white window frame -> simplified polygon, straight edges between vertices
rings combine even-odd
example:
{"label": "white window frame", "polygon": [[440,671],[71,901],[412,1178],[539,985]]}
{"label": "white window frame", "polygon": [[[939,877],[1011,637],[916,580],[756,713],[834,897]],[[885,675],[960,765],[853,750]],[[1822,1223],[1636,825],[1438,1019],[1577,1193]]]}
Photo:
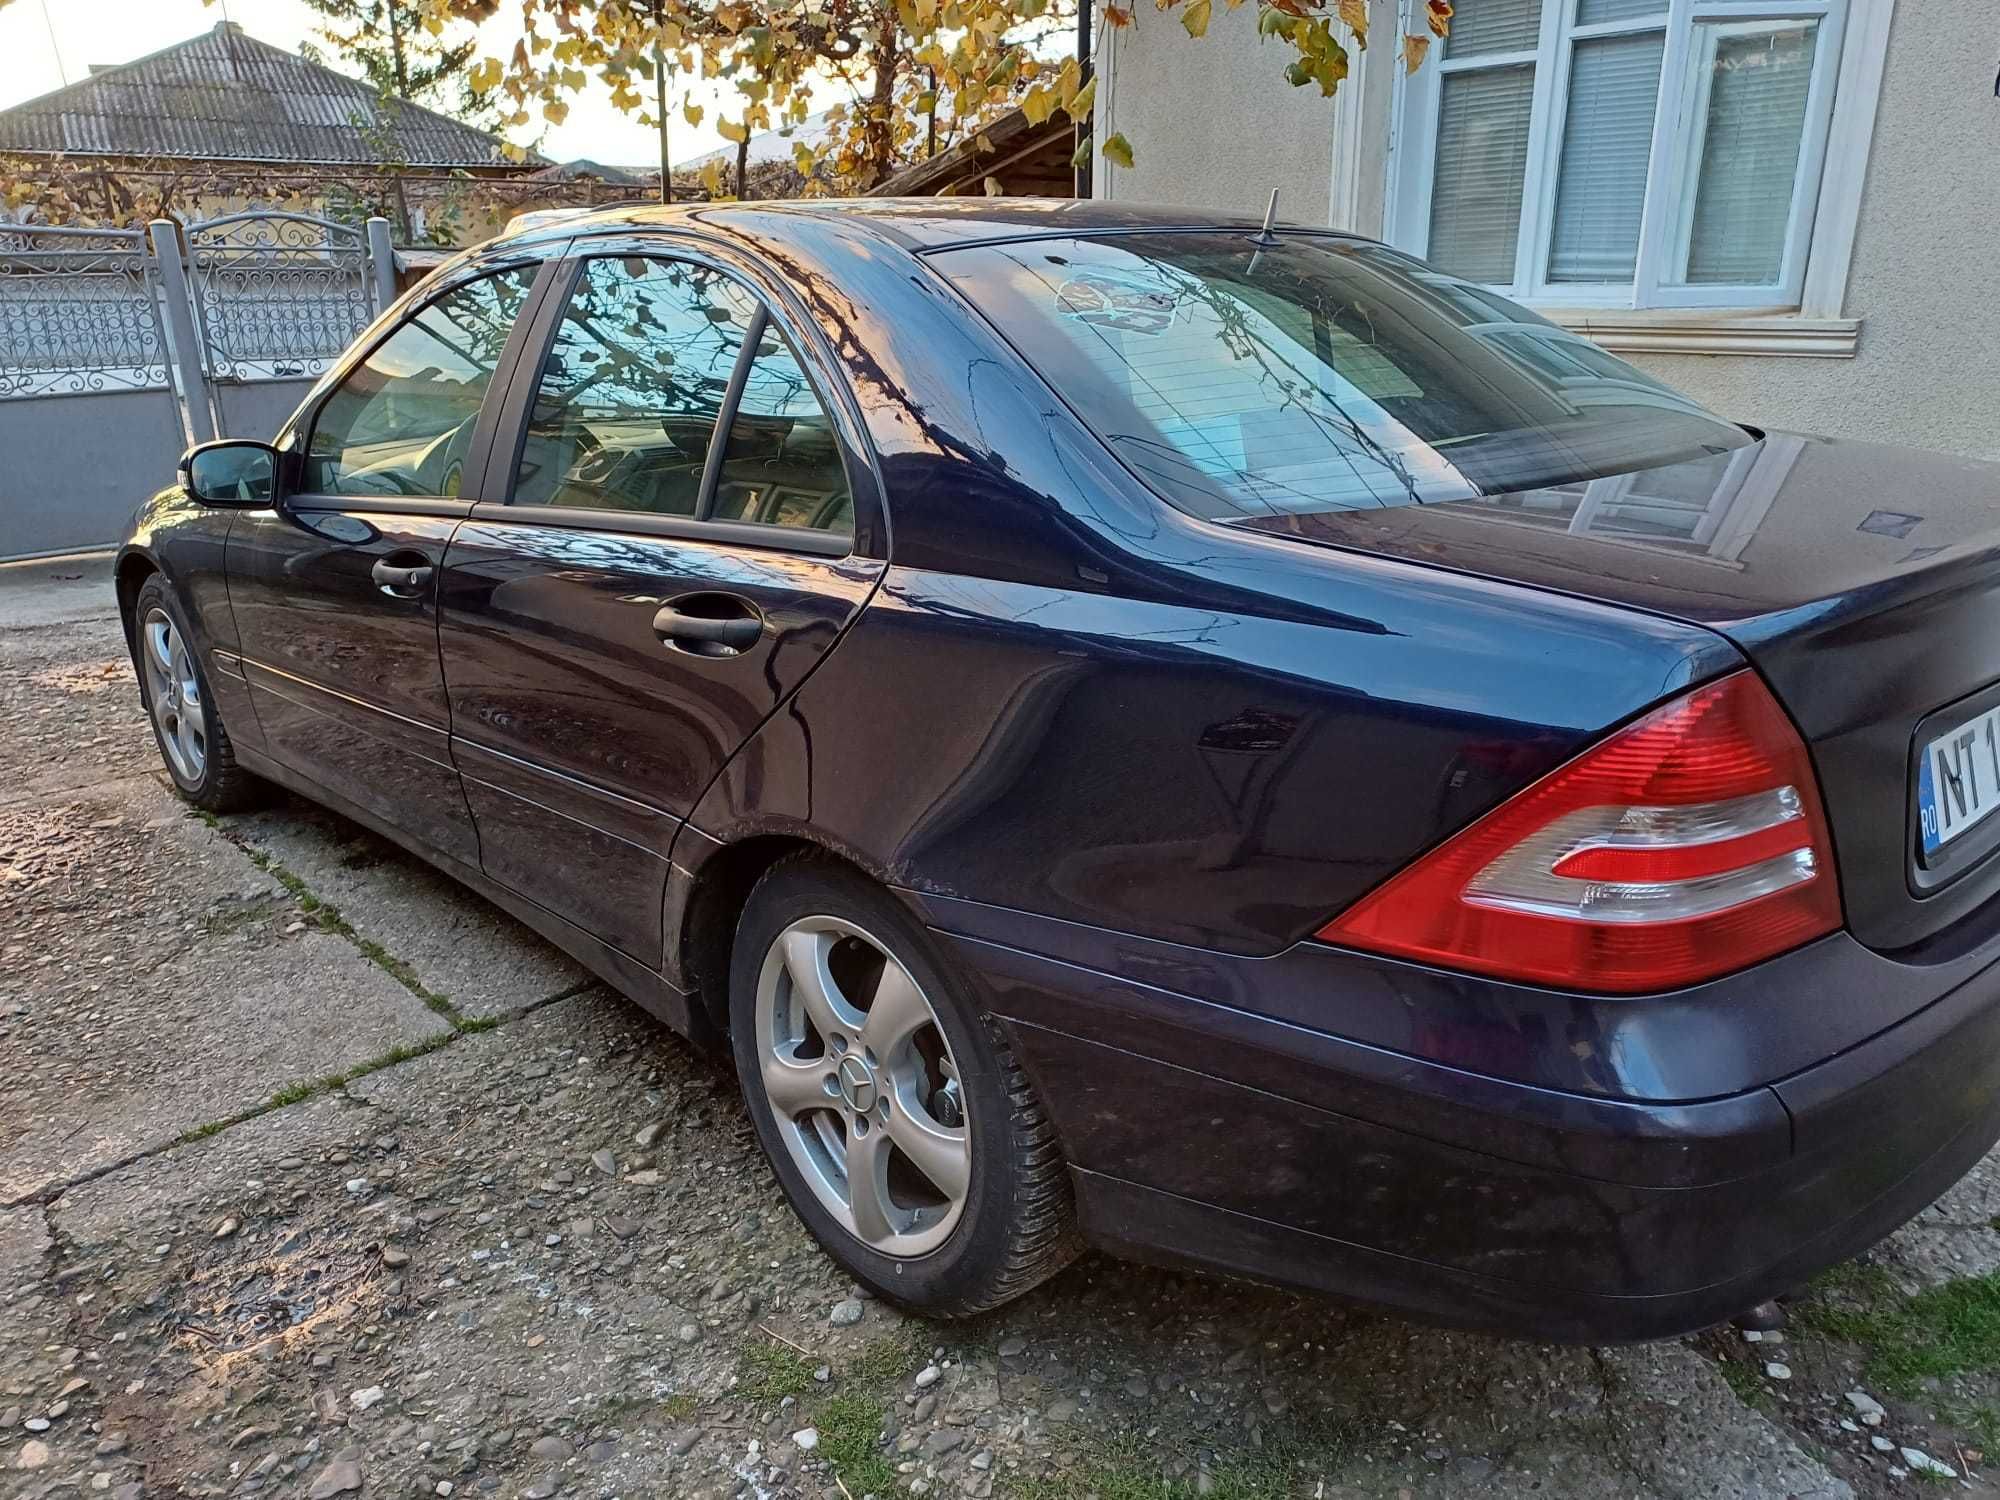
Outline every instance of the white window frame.
{"label": "white window frame", "polygon": [[[1634,281],[1598,285],[1548,281],[1545,274],[1561,152],[1572,46],[1577,41],[1661,30],[1661,14],[1582,27],[1574,24],[1578,0],[1545,0],[1536,48],[1448,60],[1440,47],[1426,66],[1398,82],[1393,158],[1389,167],[1388,239],[1421,257],[1428,248],[1440,86],[1444,73],[1532,63],[1536,70],[1514,281],[1491,288],[1584,327],[1570,312],[1586,309],[1653,311],[1725,310],[1794,311],[1828,318],[1838,313],[1855,228],[1891,0],[1665,0],[1665,44]],[[1754,23],[1811,19],[1819,23],[1799,163],[1778,280],[1762,286],[1666,286],[1674,242],[1697,182],[1698,160],[1689,139],[1705,117],[1706,71],[1696,69],[1691,54],[1706,23]],[[1852,352],[1851,328],[1843,349],[1839,330],[1822,329],[1798,353]],[[1417,0],[1405,0],[1405,27],[1420,26]],[[1856,56],[1872,43],[1873,57]]]}

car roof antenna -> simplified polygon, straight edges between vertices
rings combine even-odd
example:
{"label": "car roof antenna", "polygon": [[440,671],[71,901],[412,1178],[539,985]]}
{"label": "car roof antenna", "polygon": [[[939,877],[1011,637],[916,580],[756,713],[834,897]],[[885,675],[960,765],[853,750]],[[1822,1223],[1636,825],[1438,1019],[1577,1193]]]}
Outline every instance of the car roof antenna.
{"label": "car roof antenna", "polygon": [[1263,249],[1277,247],[1280,242],[1272,231],[1277,211],[1279,188],[1272,187],[1264,220],[1258,233],[1249,241],[1258,248],[1251,259],[1248,271],[1254,273],[1258,259]]}

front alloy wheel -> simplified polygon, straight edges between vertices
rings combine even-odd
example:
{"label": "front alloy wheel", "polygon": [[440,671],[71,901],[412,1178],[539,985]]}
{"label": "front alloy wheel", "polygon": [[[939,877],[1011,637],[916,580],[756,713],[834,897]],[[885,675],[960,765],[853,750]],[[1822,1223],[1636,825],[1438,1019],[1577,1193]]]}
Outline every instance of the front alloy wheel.
{"label": "front alloy wheel", "polygon": [[163,754],[182,782],[195,786],[203,780],[208,764],[207,728],[200,683],[194,671],[193,660],[175,624],[163,608],[155,607],[146,614],[141,627],[141,659],[147,682],[149,700]]}
{"label": "front alloy wheel", "polygon": [[268,790],[258,779],[237,765],[229,733],[211,693],[180,601],[164,577],[154,573],[141,584],[126,620],[144,706],[166,767],[182,797],[212,813],[236,812],[258,804]]}

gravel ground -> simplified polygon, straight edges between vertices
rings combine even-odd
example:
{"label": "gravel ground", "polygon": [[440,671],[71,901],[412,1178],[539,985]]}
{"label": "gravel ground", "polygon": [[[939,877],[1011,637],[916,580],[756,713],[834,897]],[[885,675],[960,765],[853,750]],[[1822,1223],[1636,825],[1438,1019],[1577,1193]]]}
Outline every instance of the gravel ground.
{"label": "gravel ground", "polygon": [[361,830],[295,801],[218,824],[189,815],[158,778],[99,562],[0,568],[0,1189],[0,1495],[601,1496],[1017,1496],[1029,1500],[1431,1496],[1828,1497],[1917,1493],[1931,1484],[1984,1493],[1983,1445],[2000,1439],[2000,1231],[2000,1173],[1991,1162],[1872,1258],[1814,1289],[1781,1342],[1720,1331],[1682,1342],[1621,1349],[1561,1349],[1433,1330],[1333,1302],[1089,1258],[1031,1297],[971,1325],[926,1324],[859,1295],[815,1249],[777,1195],[725,1067],[691,1050],[503,915]]}

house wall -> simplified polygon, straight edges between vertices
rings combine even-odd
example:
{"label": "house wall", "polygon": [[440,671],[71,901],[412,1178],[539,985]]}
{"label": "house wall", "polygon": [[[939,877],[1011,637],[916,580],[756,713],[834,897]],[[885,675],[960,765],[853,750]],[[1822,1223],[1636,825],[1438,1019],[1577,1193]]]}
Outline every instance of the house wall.
{"label": "house wall", "polygon": [[1258,38],[1255,6],[1215,7],[1208,33],[1199,40],[1188,37],[1175,14],[1140,5],[1130,26],[1106,31],[1104,49],[1112,82],[1108,100],[1100,84],[1098,136],[1122,132],[1135,148],[1134,167],[1119,169],[1099,156],[1095,195],[1123,202],[1197,206],[1262,214],[1273,186],[1281,189],[1280,217],[1299,223],[1328,223],[1335,106],[1312,86],[1296,90],[1283,77],[1291,52],[1285,42]]}
{"label": "house wall", "polygon": [[1994,96],[1994,58],[2000,54],[2000,7],[1964,5],[1964,0],[1897,0],[1843,315],[1862,319],[1858,354],[1845,360],[1707,356],[1627,356],[1645,369],[1733,418],[1761,425],[1882,440],[2000,459],[2000,163],[2000,100]]}
{"label": "house wall", "polygon": [[[1759,425],[1882,440],[2000,459],[2000,175],[2000,100],[1994,97],[1993,58],[2000,53],[2000,7],[1949,0],[1897,0],[1843,315],[1863,320],[1854,358],[1628,354],[1633,363],[1733,418]],[[1141,6],[1136,23],[1108,39],[1109,108],[1098,132],[1123,131],[1137,152],[1134,168],[1100,170],[1098,194],[1123,201],[1260,211],[1271,185],[1282,185],[1281,217],[1298,222],[1331,223],[1335,106],[1312,90],[1292,90],[1282,78],[1287,48],[1256,37],[1253,7],[1217,11],[1207,38],[1191,42],[1171,16]],[[1388,87],[1379,67],[1370,80],[1368,107],[1349,122],[1343,163],[1389,135]],[[1380,234],[1380,186],[1369,181],[1350,227]],[[1370,62],[1397,66],[1387,44],[1379,44]]]}

